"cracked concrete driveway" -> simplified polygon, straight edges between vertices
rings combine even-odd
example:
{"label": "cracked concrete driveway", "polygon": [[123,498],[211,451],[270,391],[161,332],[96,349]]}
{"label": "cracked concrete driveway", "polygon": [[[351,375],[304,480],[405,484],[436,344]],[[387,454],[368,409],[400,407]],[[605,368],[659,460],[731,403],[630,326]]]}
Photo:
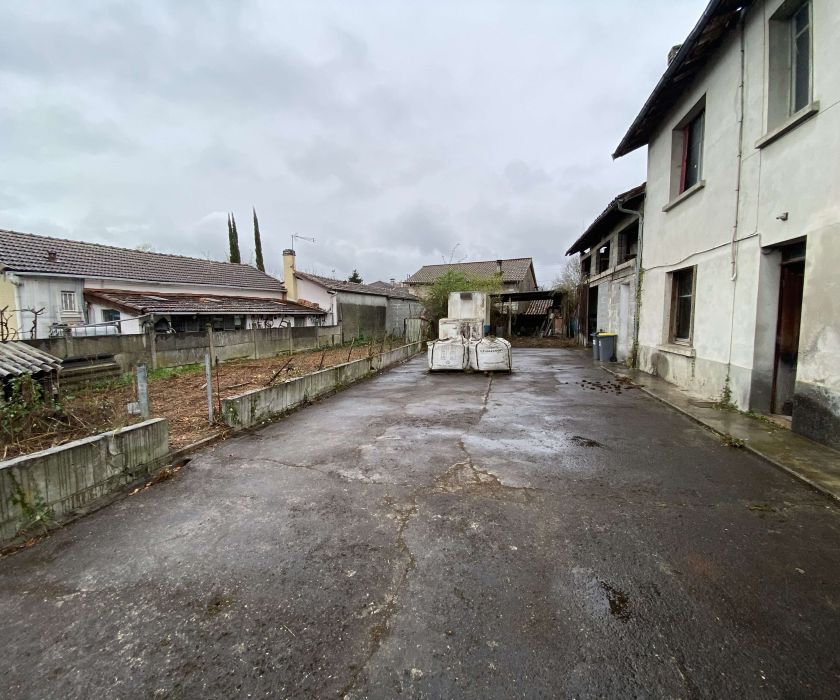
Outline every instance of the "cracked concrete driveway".
{"label": "cracked concrete driveway", "polygon": [[11,698],[166,697],[579,697],[836,697],[840,683],[840,525],[837,506],[747,453],[721,445],[711,434],[636,390],[620,386],[576,351],[516,350],[514,375],[428,375],[421,357],[271,425],[198,454],[175,478],[115,504],[0,562],[2,633],[0,695]]}

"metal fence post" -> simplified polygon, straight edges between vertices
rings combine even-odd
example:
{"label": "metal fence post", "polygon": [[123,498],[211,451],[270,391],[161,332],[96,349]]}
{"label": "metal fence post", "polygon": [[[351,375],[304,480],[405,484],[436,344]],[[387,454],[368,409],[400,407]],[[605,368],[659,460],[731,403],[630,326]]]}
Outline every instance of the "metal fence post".
{"label": "metal fence post", "polygon": [[138,397],[138,402],[141,415],[144,419],[150,418],[150,412],[148,392],[148,385],[147,368],[145,364],[139,363],[136,368],[137,389]]}
{"label": "metal fence post", "polygon": [[213,391],[212,388],[212,366],[210,352],[205,353],[205,366],[206,384],[208,413],[208,420],[211,425],[214,421]]}

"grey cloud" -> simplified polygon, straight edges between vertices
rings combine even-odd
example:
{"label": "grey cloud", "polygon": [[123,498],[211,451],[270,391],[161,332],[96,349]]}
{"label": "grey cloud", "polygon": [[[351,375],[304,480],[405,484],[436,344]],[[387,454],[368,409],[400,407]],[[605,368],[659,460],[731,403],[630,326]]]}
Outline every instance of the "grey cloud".
{"label": "grey cloud", "polygon": [[3,3],[0,7],[0,73],[5,91],[0,113],[0,158],[11,173],[0,193],[0,226],[132,246],[146,242],[161,250],[223,258],[226,253],[225,211],[237,213],[243,254],[251,256],[250,208],[257,206],[269,268],[279,272],[282,251],[294,231],[317,237],[318,244],[299,243],[298,265],[344,276],[357,267],[366,279],[402,277],[423,264],[439,262],[459,243],[458,256],[483,257],[534,255],[540,278],[561,264],[568,245],[615,194],[643,181],[644,157],[641,152],[612,163],[609,155],[664,67],[664,52],[691,29],[706,0],[615,0],[599,4],[490,0],[480,3],[341,2],[335,3],[196,0],[143,2],[83,0],[71,3]]}
{"label": "grey cloud", "polygon": [[552,180],[545,171],[539,167],[534,167],[527,164],[520,160],[516,160],[509,163],[505,168],[504,173],[514,191],[518,193],[526,192],[537,186],[548,183]]}

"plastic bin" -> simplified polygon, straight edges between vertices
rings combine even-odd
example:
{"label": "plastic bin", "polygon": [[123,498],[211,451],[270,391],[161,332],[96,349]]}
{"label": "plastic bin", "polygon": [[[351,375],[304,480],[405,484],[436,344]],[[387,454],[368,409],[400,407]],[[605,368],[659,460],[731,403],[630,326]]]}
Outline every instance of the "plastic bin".
{"label": "plastic bin", "polygon": [[600,358],[599,351],[599,340],[598,333],[589,334],[592,341],[593,360],[597,362]]}
{"label": "plastic bin", "polygon": [[599,333],[598,336],[600,361],[605,362],[617,362],[616,354],[617,334],[613,333]]}

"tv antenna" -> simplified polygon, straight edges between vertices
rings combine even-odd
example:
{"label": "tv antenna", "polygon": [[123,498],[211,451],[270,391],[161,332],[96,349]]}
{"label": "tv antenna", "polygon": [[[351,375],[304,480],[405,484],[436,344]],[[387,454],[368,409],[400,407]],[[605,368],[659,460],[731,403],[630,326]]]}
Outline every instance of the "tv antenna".
{"label": "tv antenna", "polygon": [[299,239],[300,240],[304,240],[310,242],[314,244],[316,241],[315,237],[311,237],[303,236],[295,233],[291,234],[292,244],[293,251],[295,247],[295,241]]}

